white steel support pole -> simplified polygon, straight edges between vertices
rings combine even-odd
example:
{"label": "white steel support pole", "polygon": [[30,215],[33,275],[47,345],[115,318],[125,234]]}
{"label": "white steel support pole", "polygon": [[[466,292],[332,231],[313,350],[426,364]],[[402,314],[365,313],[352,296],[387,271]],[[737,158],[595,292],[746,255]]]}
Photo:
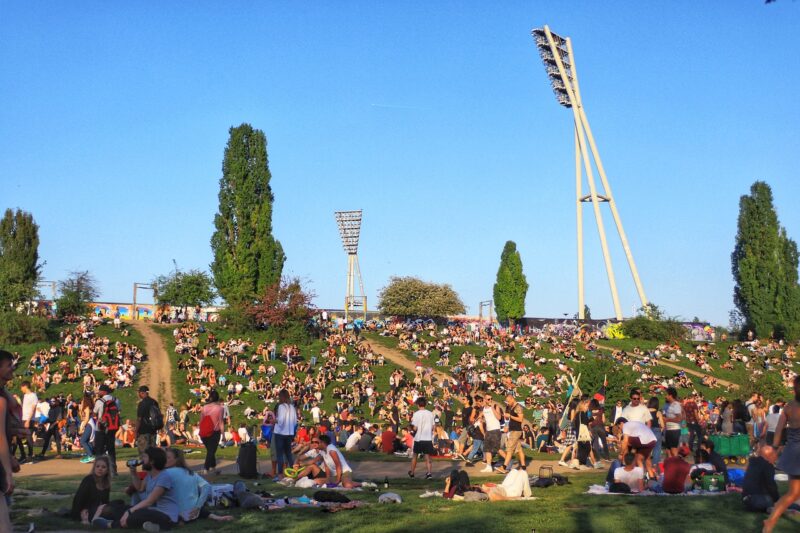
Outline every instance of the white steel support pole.
{"label": "white steel support pole", "polygon": [[[604,259],[615,311],[616,319],[621,320],[622,316],[616,284],[605,232],[592,170],[586,148],[586,142],[578,108],[581,100],[575,95],[578,91],[576,80],[576,88],[572,87],[557,46],[549,28],[545,25],[544,30],[560,74],[571,102],[574,115],[575,126],[579,142],[579,146],[587,176],[588,181]],[[574,58],[570,55],[570,62],[574,69]],[[568,51],[571,46],[567,38]]]}
{"label": "white steel support pole", "polygon": [[598,172],[600,176],[611,211],[627,260],[642,306],[646,306],[648,302],[645,294],[631,250],[616,205],[600,156],[599,152],[596,146],[585,112],[582,107],[579,110],[580,115],[589,143],[590,148],[597,166]]}
{"label": "white steel support pole", "polygon": [[575,153],[576,175],[576,216],[577,238],[578,296],[578,315],[581,320],[585,319],[584,312],[585,307],[584,292],[584,269],[583,246],[583,223],[582,210],[583,208],[581,200],[582,196],[582,174],[579,141],[577,128],[575,128]]}
{"label": "white steel support pole", "polygon": [[360,266],[357,255],[354,255],[355,269],[357,274],[360,291],[363,301],[363,318],[366,322],[367,314],[367,307],[366,296],[364,290],[363,284],[363,280],[361,275]]}
{"label": "white steel support pole", "polygon": [[571,39],[567,38],[566,43],[571,65],[571,71],[575,84],[575,90],[581,122],[586,133],[591,151],[599,173],[604,190],[621,242],[642,306],[647,306],[647,300],[623,226],[616,205],[602,162],[600,155],[595,142],[589,122],[582,104],[578,82],[578,78],[574,55],[571,44]]}

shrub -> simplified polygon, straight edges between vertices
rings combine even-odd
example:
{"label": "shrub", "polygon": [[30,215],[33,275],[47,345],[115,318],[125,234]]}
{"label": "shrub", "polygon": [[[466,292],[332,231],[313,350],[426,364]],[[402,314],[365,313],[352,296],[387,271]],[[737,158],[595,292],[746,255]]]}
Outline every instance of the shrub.
{"label": "shrub", "polygon": [[622,323],[622,331],[626,337],[639,339],[660,341],[681,340],[685,338],[686,334],[686,329],[678,321],[671,319],[661,319],[649,318],[645,316],[638,316],[634,318],[626,320]]}
{"label": "shrub", "polygon": [[46,341],[52,339],[55,335],[48,319],[40,317],[24,315],[13,311],[0,312],[0,345],[25,344]]}

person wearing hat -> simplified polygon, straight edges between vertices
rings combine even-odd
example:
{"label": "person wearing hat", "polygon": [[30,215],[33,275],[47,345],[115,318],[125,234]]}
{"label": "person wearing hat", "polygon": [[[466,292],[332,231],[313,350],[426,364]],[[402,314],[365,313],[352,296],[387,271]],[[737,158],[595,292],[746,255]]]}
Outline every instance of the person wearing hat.
{"label": "person wearing hat", "polygon": [[664,492],[671,494],[679,494],[684,492],[692,484],[690,474],[691,466],[685,459],[690,453],[689,447],[685,445],[678,447],[676,456],[670,456],[664,460],[663,465],[664,470],[662,486]]}
{"label": "person wearing hat", "polygon": [[154,410],[158,411],[160,408],[157,402],[149,396],[149,386],[143,385],[138,388],[138,396],[140,400],[137,406],[137,417],[135,426],[136,444],[138,449],[142,454],[148,448],[158,446],[156,436],[159,428],[154,427],[152,414]]}

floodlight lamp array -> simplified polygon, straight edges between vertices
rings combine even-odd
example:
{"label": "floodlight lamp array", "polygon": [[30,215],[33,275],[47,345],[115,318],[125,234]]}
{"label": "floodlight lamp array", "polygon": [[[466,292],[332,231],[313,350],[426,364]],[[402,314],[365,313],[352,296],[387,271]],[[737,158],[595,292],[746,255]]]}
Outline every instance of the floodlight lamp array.
{"label": "floodlight lamp array", "polygon": [[532,29],[532,35],[538,48],[554,93],[559,104],[568,108],[573,106],[565,84],[569,83],[572,87],[573,79],[566,38],[565,39],[554,33],[550,32],[555,48],[566,74],[566,81],[562,76],[553,49],[547,37],[547,32],[542,28]]}
{"label": "floodlight lamp array", "polygon": [[350,211],[335,212],[335,216],[345,252],[349,255],[357,255],[360,233],[362,210]]}

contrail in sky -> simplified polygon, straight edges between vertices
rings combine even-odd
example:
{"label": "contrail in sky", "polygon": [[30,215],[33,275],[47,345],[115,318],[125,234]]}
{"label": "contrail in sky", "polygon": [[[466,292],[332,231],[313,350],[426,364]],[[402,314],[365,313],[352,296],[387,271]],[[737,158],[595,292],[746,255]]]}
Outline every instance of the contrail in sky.
{"label": "contrail in sky", "polygon": [[391,109],[395,109],[418,110],[425,110],[427,109],[419,107],[413,106],[409,106],[390,104],[385,104],[371,103],[370,105],[371,107]]}

